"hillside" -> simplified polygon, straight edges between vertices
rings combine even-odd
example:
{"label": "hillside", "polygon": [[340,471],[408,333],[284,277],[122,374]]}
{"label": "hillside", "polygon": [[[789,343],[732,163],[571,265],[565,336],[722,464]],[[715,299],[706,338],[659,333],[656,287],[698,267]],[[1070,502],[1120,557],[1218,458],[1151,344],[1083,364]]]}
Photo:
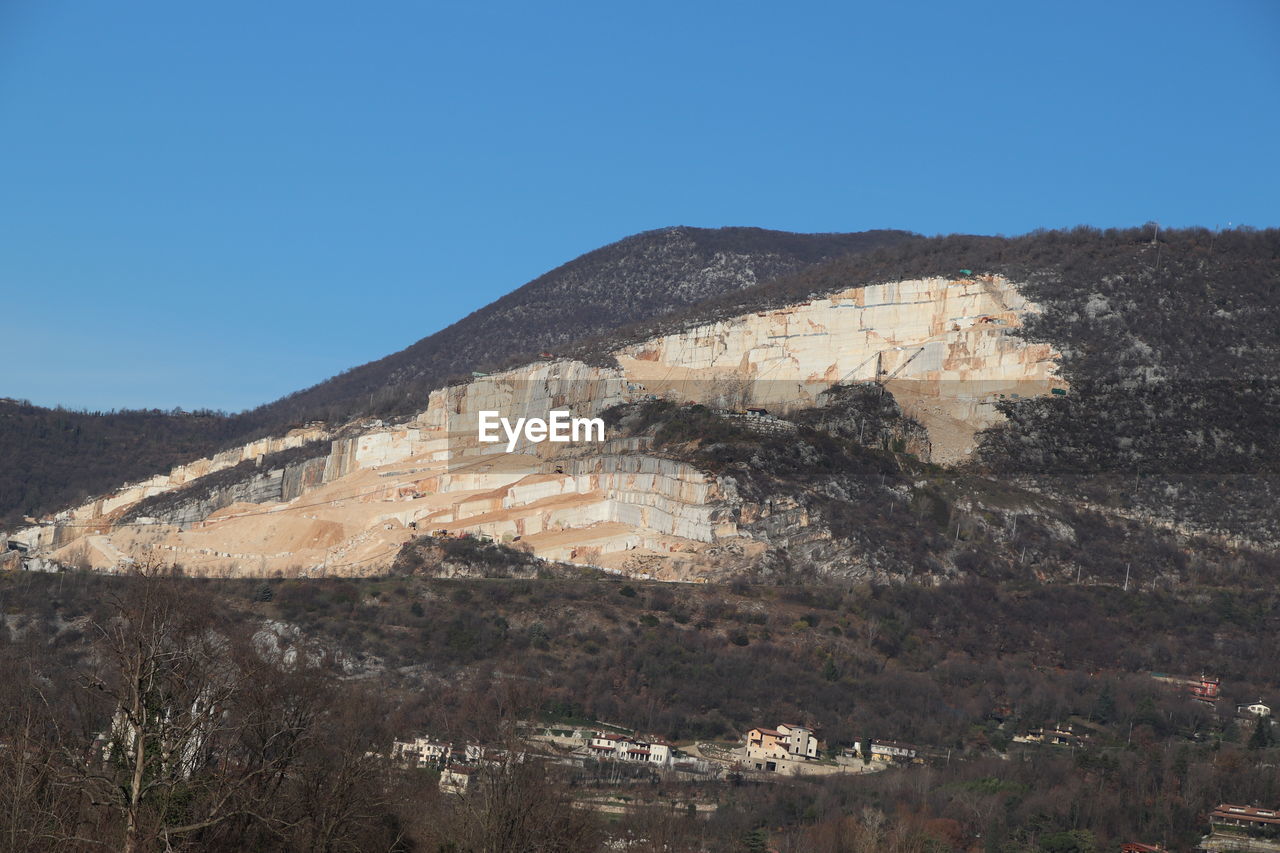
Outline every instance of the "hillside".
{"label": "hillside", "polygon": [[[166,577],[148,587],[143,579],[74,573],[0,576],[5,609],[0,638],[1,739],[25,748],[0,751],[0,789],[13,825],[46,838],[74,820],[47,826],[39,818],[57,814],[119,832],[110,800],[65,778],[105,780],[81,759],[112,716],[121,675],[103,629],[151,588],[173,618],[161,627],[186,643],[160,646],[179,663],[160,668],[168,702],[200,691],[212,671],[227,685],[216,733],[220,753],[240,760],[209,762],[174,784],[185,814],[214,812],[224,792],[256,802],[251,821],[198,823],[192,842],[213,849],[269,849],[268,840],[300,839],[280,849],[317,849],[307,835],[342,808],[361,807],[341,824],[352,849],[391,849],[388,832],[439,850],[449,801],[434,797],[435,775],[418,769],[419,788],[377,759],[390,740],[425,734],[455,743],[502,744],[513,720],[543,720],[574,728],[598,720],[667,738],[686,750],[733,743],[752,727],[786,719],[814,727],[831,753],[865,740],[909,742],[936,756],[931,766],[905,765],[862,776],[625,774],[602,767],[546,764],[558,791],[582,801],[611,793],[632,806],[598,823],[612,839],[652,832],[648,809],[679,819],[681,832],[664,849],[740,853],[745,832],[764,825],[784,850],[977,850],[1083,851],[1113,849],[1133,837],[1162,838],[1184,851],[1203,833],[1204,815],[1219,802],[1276,802],[1276,749],[1268,728],[1234,713],[1236,704],[1275,699],[1276,593],[1266,588],[1198,586],[1175,593],[972,580],[938,585],[669,585],[599,578],[444,580],[407,576],[362,580],[213,581]],[[819,845],[813,837],[874,807],[917,840],[901,847]],[[1152,670],[1220,677],[1222,699],[1198,702],[1182,686],[1152,679]],[[1029,733],[1063,725],[1075,732],[1071,746],[1027,742]],[[555,761],[569,756],[532,742],[521,749]],[[65,673],[89,669],[98,677],[76,681]],[[712,807],[701,814],[683,807],[694,800]],[[214,638],[211,654],[190,639]],[[262,765],[285,770],[263,781]],[[40,849],[95,849],[68,843]],[[105,782],[123,777],[109,765]]]}
{"label": "hillside", "polygon": [[[1118,583],[1131,568],[1146,584],[1195,572],[1267,574],[1277,548],[1273,504],[1277,407],[1276,232],[1165,232],[1157,244],[1148,232],[1075,230],[1015,238],[938,238],[851,257],[691,307],[658,323],[619,330],[607,352],[536,361],[433,392],[410,419],[351,426],[342,436],[317,429],[192,463],[64,514],[56,523],[22,532],[21,541],[58,561],[112,568],[122,557],[158,552],[200,574],[377,574],[420,529],[520,542],[538,556],[671,580],[702,579],[749,571],[872,577],[1026,576]],[[558,450],[548,445],[506,454],[472,444],[477,411],[519,405],[525,415],[565,406],[586,414],[658,398],[674,409],[634,430],[628,418],[603,446]],[[732,410],[765,405],[777,416],[745,432]],[[868,398],[858,390],[873,378],[884,388]]]}
{"label": "hillside", "polygon": [[742,313],[772,310],[858,282],[889,282],[969,268],[1007,277],[1039,308],[1013,335],[1048,345],[1061,355],[1059,375],[1071,389],[1070,395],[1001,400],[996,406],[1010,421],[983,436],[977,458],[995,477],[1033,482],[1075,500],[1110,504],[1117,510],[1272,548],[1280,544],[1280,521],[1274,511],[1280,488],[1280,233],[1277,229],[1213,232],[1203,228],[1162,230],[1157,240],[1151,227],[1103,230],[1082,227],[1068,231],[1044,231],[1013,238],[962,235],[919,239],[858,256],[839,259],[751,289],[715,298],[657,321],[632,324],[574,351],[586,360],[603,360],[620,343],[710,324]]}
{"label": "hillside", "polygon": [[240,424],[218,412],[177,413],[149,410],[94,413],[36,406],[27,402],[0,398],[0,526],[11,527],[21,522],[23,516],[40,514],[80,502],[127,481],[140,479],[208,452],[212,448],[233,440],[240,434]]}
{"label": "hillside", "polygon": [[911,237],[903,231],[876,231],[848,234],[798,234],[754,228],[707,229],[676,227],[641,233],[593,251],[552,270],[471,315],[393,355],[350,370],[317,385],[236,416],[204,411],[195,416],[155,411],[77,412],[0,400],[0,525],[13,526],[25,515],[39,515],[79,502],[87,497],[258,436],[280,433],[290,426],[316,420],[339,422],[359,416],[405,414],[421,406],[428,392],[455,375],[559,348],[581,338],[603,334],[626,322],[650,320],[701,301],[755,285],[844,254],[893,244]]}
{"label": "hillside", "polygon": [[[174,782],[193,843],[216,849],[315,848],[314,827],[351,802],[360,810],[344,827],[351,849],[443,848],[494,807],[437,793],[435,770],[386,766],[387,742],[416,735],[498,746],[542,725],[631,727],[708,759],[729,755],[750,728],[794,721],[818,731],[827,769],[856,741],[910,747],[920,760],[797,778],[733,765],[686,775],[619,766],[526,741],[528,772],[506,790],[529,790],[571,830],[599,837],[555,849],[741,850],[985,850],[1086,853],[1141,839],[1190,850],[1217,803],[1276,803],[1277,728],[1249,705],[1275,706],[1280,540],[1275,510],[1280,427],[1280,233],[1079,229],[1013,238],[918,238],[708,299],[513,367],[434,390],[403,417],[289,430],[163,471],[19,532],[4,564],[69,570],[1,574],[0,671],[10,675],[0,740],[25,746],[0,752],[0,793],[21,817],[48,813],[118,831],[119,821],[96,790],[65,785],[117,707],[99,694],[120,681],[106,661],[120,608],[145,591],[172,602],[181,638],[215,639],[205,667],[234,685],[217,748],[238,757]],[[489,453],[473,439],[476,412],[544,413],[553,406],[602,415],[606,442]],[[295,708],[338,708],[304,718],[298,734],[323,748],[262,749],[255,737],[297,724]],[[243,821],[194,821],[240,797],[270,804]],[[108,676],[85,690],[51,674],[92,667]],[[1221,688],[1216,701],[1188,690],[1187,678]],[[258,779],[279,763],[281,785],[267,795]]]}

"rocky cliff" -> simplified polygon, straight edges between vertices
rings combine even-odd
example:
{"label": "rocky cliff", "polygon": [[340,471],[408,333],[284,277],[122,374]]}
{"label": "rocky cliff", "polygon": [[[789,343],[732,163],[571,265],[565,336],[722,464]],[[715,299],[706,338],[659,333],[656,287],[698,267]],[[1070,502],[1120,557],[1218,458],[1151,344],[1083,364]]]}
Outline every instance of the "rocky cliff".
{"label": "rocky cliff", "polygon": [[562,408],[587,418],[620,404],[651,399],[702,404],[760,427],[774,420],[760,408],[777,415],[821,405],[832,384],[878,381],[928,433],[920,452],[944,463],[963,459],[972,448],[974,432],[1000,420],[996,399],[1043,394],[1063,384],[1054,376],[1055,352],[1009,334],[1034,309],[1009,280],[993,275],[955,279],[925,278],[841,290],[776,310],[755,312],[658,336],[617,350],[613,367],[550,359],[433,391],[416,415],[397,424],[349,424],[337,431],[317,426],[256,442],[126,487],[9,537],[30,554],[112,570],[125,561],[158,557],[200,574],[363,574],[383,572],[401,546],[421,532],[478,535],[522,545],[540,557],[671,579],[699,578],[761,553],[772,533],[805,529],[809,512],[800,503],[743,501],[735,481],[655,450],[648,437],[611,435],[605,442],[555,444],[518,440],[513,451],[478,439],[479,412],[531,417]]}

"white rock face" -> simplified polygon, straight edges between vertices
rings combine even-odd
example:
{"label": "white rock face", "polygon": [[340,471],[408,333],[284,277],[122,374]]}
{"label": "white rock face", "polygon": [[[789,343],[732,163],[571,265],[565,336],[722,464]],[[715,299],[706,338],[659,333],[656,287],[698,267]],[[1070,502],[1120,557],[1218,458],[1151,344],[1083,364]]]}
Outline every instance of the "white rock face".
{"label": "white rock face", "polygon": [[[255,492],[197,522],[112,525],[113,519],[133,504],[232,465],[331,435],[322,427],[299,430],[195,462],[57,515],[57,523],[30,528],[14,536],[40,553],[87,560],[109,570],[123,553],[138,558],[157,553],[183,562],[189,572],[210,574],[311,573],[360,574],[381,571],[407,539],[427,531],[469,532],[522,543],[540,556],[609,566],[630,565],[645,555],[688,553],[742,539],[729,511],[733,488],[685,463],[653,455],[640,440],[611,437],[603,444],[518,443],[515,452],[476,440],[479,412],[542,416],[559,409],[589,418],[617,403],[656,396],[732,409],[759,406],[781,411],[811,405],[832,383],[882,380],[911,415],[928,427],[934,461],[955,461],[970,452],[975,432],[1000,420],[992,402],[1000,396],[1044,394],[1063,384],[1055,377],[1056,353],[1008,334],[1033,307],[1005,279],[982,276],[955,280],[933,278],[853,288],[785,308],[740,316],[629,345],[615,353],[621,368],[599,368],[572,361],[541,362],[432,392],[423,411],[404,425],[373,425],[357,436],[332,441],[328,456],[303,472],[262,472],[263,489],[277,488],[276,501]],[[610,554],[630,554],[630,562],[611,561]]]}
{"label": "white rock face", "polygon": [[891,378],[890,388],[906,410],[930,429],[937,461],[955,461],[971,452],[973,433],[1001,419],[990,403],[1002,394],[1032,396],[1063,385],[1055,376],[1057,357],[1046,344],[1029,344],[1007,334],[1033,308],[1006,279],[981,276],[962,280],[924,279],[851,289],[783,309],[753,314],[699,327],[625,348],[618,357],[629,377],[663,393],[666,388],[704,388],[723,405],[753,405],[783,409],[812,405],[819,394],[833,383]]}
{"label": "white rock face", "polygon": [[26,528],[11,534],[9,538],[24,543],[33,548],[50,549],[65,542],[65,538],[58,540],[59,526],[63,526],[62,536],[127,509],[143,499],[168,492],[208,475],[267,455],[301,446],[309,442],[326,438],[330,433],[323,427],[309,427],[290,431],[283,436],[261,439],[231,450],[175,467],[166,474],[160,474],[143,481],[124,485],[114,492],[79,506],[57,513],[53,523]]}

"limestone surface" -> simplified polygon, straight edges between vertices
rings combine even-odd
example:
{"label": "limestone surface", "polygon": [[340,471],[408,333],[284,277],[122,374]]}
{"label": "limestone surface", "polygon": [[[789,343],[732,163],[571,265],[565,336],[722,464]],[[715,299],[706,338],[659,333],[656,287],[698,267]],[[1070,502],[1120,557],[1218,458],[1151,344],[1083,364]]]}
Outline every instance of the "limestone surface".
{"label": "limestone surface", "polygon": [[[763,547],[740,522],[759,509],[742,507],[731,484],[687,464],[655,453],[640,439],[606,435],[604,442],[551,443],[519,438],[513,448],[478,440],[481,412],[497,412],[513,420],[563,410],[588,419],[619,403],[654,397],[705,404],[732,414],[759,407],[777,413],[815,405],[833,383],[880,381],[928,431],[932,461],[954,463],[971,452],[976,432],[1000,421],[994,402],[1002,396],[1046,394],[1063,384],[1056,374],[1057,353],[1009,334],[1034,307],[1003,277],[976,276],[963,279],[931,278],[852,288],[796,304],[672,332],[616,351],[617,367],[599,367],[568,360],[542,361],[432,392],[422,411],[404,423],[308,427],[197,461],[115,491],[12,535],[35,557],[111,571],[150,557],[180,563],[188,573],[211,575],[358,575],[384,572],[402,544],[422,533],[481,535],[529,549],[539,557],[593,565],[633,575],[689,580],[712,574],[729,559],[745,559]],[[256,473],[231,487],[200,491],[199,479],[242,462],[328,438],[328,453]],[[123,513],[147,497],[170,492],[176,499],[161,516],[121,521]]]}

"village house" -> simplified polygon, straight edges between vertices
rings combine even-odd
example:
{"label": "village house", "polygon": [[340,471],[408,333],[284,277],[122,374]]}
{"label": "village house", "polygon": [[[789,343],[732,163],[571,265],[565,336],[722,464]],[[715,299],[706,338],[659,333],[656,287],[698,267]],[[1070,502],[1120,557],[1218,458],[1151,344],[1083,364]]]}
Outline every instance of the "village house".
{"label": "village house", "polygon": [[1272,713],[1272,709],[1259,698],[1256,702],[1243,705],[1236,706],[1237,715],[1242,716],[1251,715],[1255,717],[1270,717]]}
{"label": "village house", "polygon": [[1280,810],[1228,804],[1220,804],[1209,816],[1210,826],[1262,830],[1280,828]]}
{"label": "village house", "polygon": [[887,740],[874,740],[865,744],[860,741],[842,750],[841,757],[846,761],[857,759],[876,763],[921,764],[932,761],[940,762],[949,759],[951,751],[942,749]]}
{"label": "village house", "polygon": [[819,743],[813,730],[800,725],[783,723],[778,726],[777,730],[785,740],[789,756],[795,758],[816,759],[819,751]]}
{"label": "village house", "polygon": [[491,759],[495,753],[488,753],[480,744],[465,744],[460,752],[450,743],[434,741],[428,736],[421,736],[408,741],[393,741],[391,755],[393,759],[415,768],[438,767],[452,763],[475,764],[487,759]]}
{"label": "village house", "polygon": [[447,794],[461,795],[469,790],[475,770],[474,768],[452,766],[443,768],[441,772],[438,785],[441,792]]}
{"label": "village house", "polygon": [[1013,741],[1019,743],[1039,743],[1062,746],[1077,747],[1083,745],[1086,739],[1085,735],[1079,734],[1070,726],[1056,726],[1052,728],[1043,728],[1029,729],[1026,733],[1014,736]]}
{"label": "village house", "polygon": [[1202,674],[1199,678],[1173,675],[1153,671],[1150,676],[1155,680],[1180,686],[1190,694],[1193,698],[1210,704],[1216,701],[1221,694],[1221,679]]}
{"label": "village house", "polygon": [[433,741],[428,736],[420,736],[408,741],[393,741],[391,754],[393,759],[412,766],[421,767],[438,766],[449,761],[453,754],[453,749],[451,744]]}
{"label": "village house", "polygon": [[633,762],[665,767],[670,764],[672,756],[672,746],[661,740],[645,740],[607,732],[596,732],[587,747],[590,754],[600,759]]}
{"label": "village house", "polygon": [[1280,810],[1222,803],[1209,814],[1210,834],[1202,838],[1194,850],[1204,853],[1277,853],[1280,849],[1280,841],[1274,840],[1280,828]]}
{"label": "village house", "polygon": [[920,748],[910,744],[887,740],[885,741],[870,741],[869,750],[863,748],[862,743],[855,743],[855,750],[865,757],[869,756],[871,762],[894,763],[922,763],[923,759]]}
{"label": "village house", "polygon": [[782,744],[782,735],[775,729],[758,727],[747,732],[746,740],[747,758],[754,760],[767,759],[781,757],[787,752]]}
{"label": "village house", "polygon": [[757,769],[768,770],[776,770],[778,760],[803,761],[816,759],[819,751],[819,743],[812,729],[795,724],[784,723],[773,729],[758,727],[748,731],[746,738],[746,757]]}

